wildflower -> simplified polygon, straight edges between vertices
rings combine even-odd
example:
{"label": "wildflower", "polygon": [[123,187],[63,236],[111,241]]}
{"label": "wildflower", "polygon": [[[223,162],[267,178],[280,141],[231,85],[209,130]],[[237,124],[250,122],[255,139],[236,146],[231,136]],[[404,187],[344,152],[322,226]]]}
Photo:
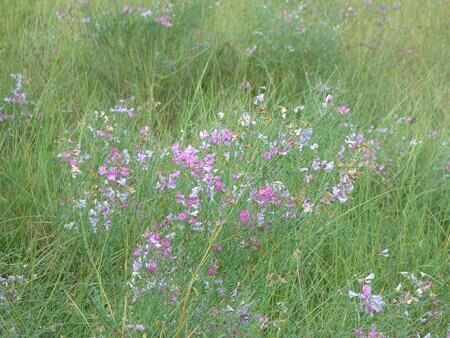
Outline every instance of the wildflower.
{"label": "wildflower", "polygon": [[225,186],[223,182],[219,176],[217,179],[216,177],[214,184],[214,188],[216,192],[224,192],[225,190]]}
{"label": "wildflower", "polygon": [[252,119],[250,113],[246,112],[244,112],[239,119],[239,124],[244,127],[248,127],[252,126],[256,124],[256,121]]}
{"label": "wildflower", "polygon": [[271,204],[277,204],[279,201],[279,197],[276,191],[269,185],[259,189],[256,193],[254,197],[254,200],[261,206],[267,206]]}
{"label": "wildflower", "polygon": [[301,151],[305,145],[306,146],[311,140],[313,135],[313,129],[311,128],[307,128],[305,129],[300,129],[296,131],[296,135],[298,136],[298,144],[300,148]]}
{"label": "wildflower", "polygon": [[345,142],[347,144],[348,148],[354,150],[360,147],[364,144],[365,140],[365,139],[364,135],[360,133],[356,134],[357,133],[352,133],[352,134],[346,137]]}
{"label": "wildflower", "polygon": [[173,22],[171,17],[167,15],[163,15],[156,18],[155,19],[156,22],[162,26],[166,28],[169,28],[173,26]]}
{"label": "wildflower", "polygon": [[303,202],[303,209],[305,213],[309,213],[313,212],[314,208],[314,205],[310,200],[306,199]]}
{"label": "wildflower", "polygon": [[208,269],[208,272],[207,273],[209,277],[213,277],[217,275],[218,271],[218,266],[215,264],[211,265]]}
{"label": "wildflower", "polygon": [[373,327],[366,333],[362,328],[355,330],[354,335],[355,337],[362,338],[386,338],[386,336],[384,336],[384,334],[378,331],[375,326],[371,326]]}
{"label": "wildflower", "polygon": [[206,131],[204,131],[200,132],[200,138],[204,141],[210,144],[215,145],[226,145],[228,146],[232,144],[236,139],[236,135],[228,129],[224,128],[225,129],[214,129],[210,134]]}
{"label": "wildflower", "polygon": [[249,210],[245,209],[241,211],[239,217],[241,223],[245,225],[249,224],[251,216]]}
{"label": "wildflower", "polygon": [[140,15],[145,18],[148,17],[152,16],[153,14],[151,10],[145,10],[141,12]]}
{"label": "wildflower", "polygon": [[111,112],[116,113],[123,114],[127,114],[130,118],[134,117],[136,113],[135,108],[131,107],[129,107],[129,101],[135,100],[134,99],[134,97],[132,97],[126,100],[122,99],[121,99],[118,104],[114,107],[110,109]]}
{"label": "wildflower", "polygon": [[156,189],[160,191],[172,190],[176,189],[178,179],[181,174],[180,171],[176,171],[172,173],[171,173],[167,176],[159,175],[159,179],[156,185]]}
{"label": "wildflower", "polygon": [[189,216],[187,212],[181,212],[178,216],[178,220],[182,221],[183,222],[187,221],[189,218]]}
{"label": "wildflower", "polygon": [[11,92],[10,96],[7,97],[3,100],[8,103],[20,106],[26,105],[28,103],[27,98],[27,96],[23,88],[23,86],[24,78],[22,74],[11,74],[11,76],[16,82],[14,90]]}
{"label": "wildflower", "polygon": [[356,297],[360,299],[362,309],[368,314],[372,316],[379,313],[383,312],[385,304],[381,296],[372,294],[372,289],[369,283],[365,282],[362,287],[361,293],[356,293],[352,291],[349,291],[349,297],[352,298]]}
{"label": "wildflower", "polygon": [[351,110],[347,105],[343,105],[339,107],[338,110],[339,113],[344,116],[349,114],[351,111]]}
{"label": "wildflower", "polygon": [[387,248],[385,249],[384,249],[378,254],[381,256],[385,257],[389,257],[390,255],[389,249]]}
{"label": "wildflower", "polygon": [[348,201],[350,193],[353,191],[354,187],[352,178],[348,174],[345,174],[341,175],[340,180],[338,184],[332,188],[331,197],[332,195],[332,201],[337,201],[340,203],[345,203]]}
{"label": "wildflower", "polygon": [[149,126],[145,126],[141,128],[139,132],[140,136],[144,139],[148,139],[150,135],[150,133],[151,131]]}
{"label": "wildflower", "polygon": [[332,95],[328,94],[325,98],[324,102],[327,106],[328,105],[332,104],[334,99]]}
{"label": "wildflower", "polygon": [[150,273],[154,273],[157,272],[158,268],[158,265],[156,261],[152,260],[147,264],[147,269]]}

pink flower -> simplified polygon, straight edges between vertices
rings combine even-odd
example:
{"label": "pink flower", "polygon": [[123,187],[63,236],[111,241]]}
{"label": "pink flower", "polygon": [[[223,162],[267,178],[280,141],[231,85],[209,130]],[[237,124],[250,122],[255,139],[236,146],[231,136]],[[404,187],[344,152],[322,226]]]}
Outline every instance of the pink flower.
{"label": "pink flower", "polygon": [[166,28],[169,28],[173,26],[172,18],[171,17],[166,15],[163,15],[158,17],[154,20],[162,26]]}
{"label": "pink flower", "polygon": [[148,235],[148,239],[149,243],[153,245],[154,247],[159,248],[161,247],[160,240],[161,242],[161,236],[159,234],[155,233],[151,233]]}
{"label": "pink flower", "polygon": [[152,260],[153,261],[150,261],[147,265],[147,269],[150,273],[154,273],[157,272],[158,268],[158,266],[157,262]]}
{"label": "pink flower", "polygon": [[276,192],[270,185],[264,187],[257,191],[254,198],[257,203],[261,206],[265,207],[271,204],[277,204],[279,200],[278,194]]}
{"label": "pink flower", "polygon": [[181,212],[178,216],[178,220],[185,222],[186,221],[189,219],[189,216],[187,212]]}
{"label": "pink flower", "polygon": [[118,172],[117,168],[113,167],[108,172],[106,176],[109,181],[117,181],[117,180],[119,177],[119,170]]}
{"label": "pink flower", "polygon": [[223,181],[219,178],[215,180],[214,187],[216,192],[223,192],[225,191],[225,187]]}
{"label": "pink flower", "polygon": [[349,114],[351,111],[351,110],[347,105],[343,105],[339,107],[338,110],[339,113],[344,116]]}
{"label": "pink flower", "polygon": [[245,209],[241,211],[239,217],[241,223],[245,225],[249,224],[251,215],[250,214],[249,210]]}

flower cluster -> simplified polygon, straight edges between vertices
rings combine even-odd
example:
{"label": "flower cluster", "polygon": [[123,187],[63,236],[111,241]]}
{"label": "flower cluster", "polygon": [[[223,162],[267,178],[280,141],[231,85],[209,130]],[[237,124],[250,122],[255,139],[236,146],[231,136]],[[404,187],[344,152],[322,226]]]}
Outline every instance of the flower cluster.
{"label": "flower cluster", "polygon": [[24,106],[28,104],[27,95],[25,91],[24,92],[24,88],[23,81],[24,83],[24,78],[22,74],[11,74],[11,76],[15,81],[16,82],[15,87],[9,96],[4,99],[4,101],[10,104],[20,106]]}
{"label": "flower cluster", "polygon": [[377,295],[372,293],[371,280],[374,278],[366,278],[363,282],[362,288],[360,294],[350,290],[349,295],[350,298],[357,298],[360,300],[361,308],[364,312],[372,316],[383,312],[385,304],[381,295]]}
{"label": "flower cluster", "polygon": [[375,326],[372,326],[370,330],[366,331],[360,328],[360,329],[355,330],[354,335],[355,337],[360,338],[386,338],[386,337],[383,333],[379,332]]}
{"label": "flower cluster", "polygon": [[227,128],[222,128],[224,129],[214,129],[214,130],[210,132],[206,131],[202,131],[200,134],[200,139],[205,142],[204,143],[204,147],[207,147],[211,145],[225,145],[230,146],[237,138],[237,136]]}
{"label": "flower cluster", "polygon": [[173,240],[174,234],[163,235],[159,232],[148,231],[144,235],[144,243],[136,248],[133,254],[132,277],[129,284],[134,293],[134,302],[145,293],[154,290],[159,292],[168,290],[174,292],[173,283],[170,277],[175,271],[175,263],[176,257],[173,253]]}

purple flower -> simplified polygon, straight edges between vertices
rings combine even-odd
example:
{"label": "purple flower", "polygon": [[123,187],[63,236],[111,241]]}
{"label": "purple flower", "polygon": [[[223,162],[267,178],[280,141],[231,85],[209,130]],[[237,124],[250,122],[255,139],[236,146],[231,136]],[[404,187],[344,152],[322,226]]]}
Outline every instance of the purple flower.
{"label": "purple flower", "polygon": [[351,177],[347,174],[343,174],[342,176],[341,174],[340,180],[338,184],[332,188],[332,193],[331,191],[332,199],[333,201],[337,201],[340,203],[345,203],[349,200],[349,196],[352,192],[354,188],[353,181]]}
{"label": "purple flower", "polygon": [[361,302],[361,306],[362,310],[371,316],[383,312],[385,304],[383,300],[381,295],[375,295],[372,293],[372,289],[369,283],[365,282],[362,287],[361,293],[356,293],[352,291],[349,291],[349,297],[351,298],[355,297],[359,298]]}
{"label": "purple flower", "polygon": [[118,169],[114,167],[112,169],[111,167],[106,175],[106,176],[109,181],[113,181],[113,182],[117,181],[120,176],[120,173]]}
{"label": "purple flower", "polygon": [[271,160],[279,154],[279,150],[278,147],[275,146],[270,149],[270,150],[265,152],[263,156],[264,160],[269,161]]}
{"label": "purple flower", "polygon": [[214,187],[216,192],[224,192],[225,190],[225,186],[223,182],[220,177],[218,178],[216,178],[214,183]]}
{"label": "purple flower", "polygon": [[215,145],[221,145],[219,144],[227,145],[231,145],[235,140],[236,139],[236,135],[232,133],[229,129],[217,129],[213,130],[210,136],[210,142]]}
{"label": "purple flower", "polygon": [[362,338],[386,338],[386,336],[384,336],[384,334],[378,331],[377,330],[375,326],[372,326],[370,330],[366,333],[362,328],[355,330],[354,335],[355,337]]}
{"label": "purple flower", "polygon": [[309,128],[305,129],[301,129],[296,132],[298,136],[298,144],[301,150],[311,141],[313,134],[313,130],[312,128]]}
{"label": "purple flower", "polygon": [[383,312],[384,307],[385,303],[380,295],[373,295],[371,286],[367,284],[365,284],[362,289],[361,298],[365,312],[371,315],[372,315]]}
{"label": "purple flower", "polygon": [[352,133],[352,134],[346,137],[345,142],[347,144],[348,148],[354,150],[361,147],[364,143],[365,142],[365,138],[363,134],[359,133],[358,134],[354,133]]}
{"label": "purple flower", "polygon": [[177,181],[180,175],[180,171],[176,171],[166,176],[164,176],[160,175],[156,187],[159,191],[172,190],[176,189],[177,183]]}

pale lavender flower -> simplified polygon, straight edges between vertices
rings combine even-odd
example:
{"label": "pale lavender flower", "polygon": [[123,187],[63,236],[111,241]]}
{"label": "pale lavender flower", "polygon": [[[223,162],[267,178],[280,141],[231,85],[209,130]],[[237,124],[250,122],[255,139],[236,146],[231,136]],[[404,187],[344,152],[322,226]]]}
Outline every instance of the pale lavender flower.
{"label": "pale lavender flower", "polygon": [[27,96],[23,88],[23,84],[24,78],[22,74],[11,74],[11,76],[16,82],[14,90],[13,90],[9,96],[4,99],[5,102],[16,105],[21,106],[25,105],[28,103],[27,98]]}
{"label": "pale lavender flower", "polygon": [[365,282],[362,287],[361,293],[356,293],[352,291],[349,291],[349,297],[352,298],[356,297],[360,299],[361,303],[361,307],[363,311],[372,316],[379,313],[383,312],[385,304],[383,300],[381,295],[373,295],[371,285]]}
{"label": "pale lavender flower", "polygon": [[298,137],[298,144],[301,150],[311,141],[313,134],[313,129],[311,128],[307,128],[305,129],[300,129],[296,131],[296,133]]}
{"label": "pale lavender flower", "polygon": [[346,137],[345,142],[350,149],[354,150],[360,147],[364,144],[365,140],[365,138],[363,134],[359,133],[352,133],[352,134]]}
{"label": "pale lavender flower", "polygon": [[375,326],[372,326],[370,330],[366,332],[362,328],[355,330],[354,335],[355,337],[360,338],[386,338],[386,336],[382,333],[377,330]]}
{"label": "pale lavender flower", "polygon": [[123,114],[127,114],[130,118],[135,116],[136,112],[135,108],[131,107],[129,107],[129,102],[135,99],[132,97],[126,100],[122,99],[121,99],[117,105],[114,108],[110,109],[111,112],[116,113]]}

